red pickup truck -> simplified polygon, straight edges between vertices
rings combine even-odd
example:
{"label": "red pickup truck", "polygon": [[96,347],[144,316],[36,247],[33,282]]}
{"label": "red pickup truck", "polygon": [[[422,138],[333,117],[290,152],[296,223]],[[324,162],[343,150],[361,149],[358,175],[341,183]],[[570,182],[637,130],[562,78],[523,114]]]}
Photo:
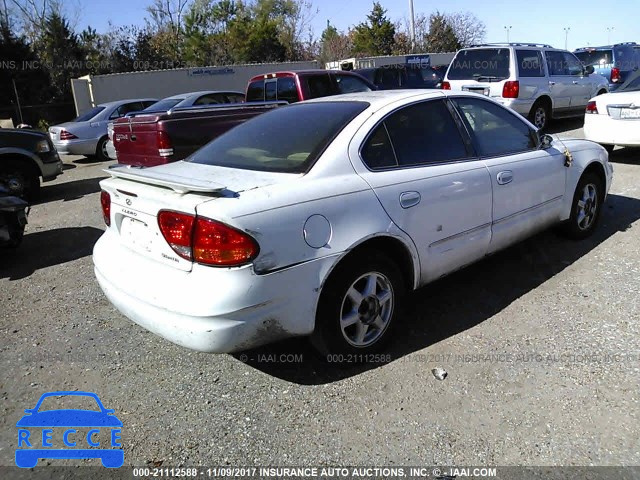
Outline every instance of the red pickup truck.
{"label": "red pickup truck", "polygon": [[161,112],[138,113],[132,116],[118,119],[113,126],[113,143],[117,153],[118,163],[148,167],[172,162],[184,159],[204,145],[234,127],[256,116],[286,104],[285,102],[265,102],[249,104],[225,104],[196,108],[192,107]]}

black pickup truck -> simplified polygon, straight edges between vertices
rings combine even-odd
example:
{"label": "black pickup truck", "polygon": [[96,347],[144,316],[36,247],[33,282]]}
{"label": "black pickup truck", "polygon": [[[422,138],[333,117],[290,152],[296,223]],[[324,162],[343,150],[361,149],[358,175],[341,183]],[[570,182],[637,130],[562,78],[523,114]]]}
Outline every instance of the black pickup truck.
{"label": "black pickup truck", "polygon": [[48,135],[40,131],[21,129],[8,129],[0,128],[0,185],[4,186],[10,195],[32,200],[37,196],[40,186],[40,178],[44,181],[52,180],[62,173],[63,165],[57,152]]}

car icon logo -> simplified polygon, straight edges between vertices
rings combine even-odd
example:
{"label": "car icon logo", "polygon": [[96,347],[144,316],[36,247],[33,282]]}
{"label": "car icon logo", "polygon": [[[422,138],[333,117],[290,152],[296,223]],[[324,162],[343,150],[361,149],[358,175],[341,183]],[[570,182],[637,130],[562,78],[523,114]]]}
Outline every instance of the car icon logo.
{"label": "car icon logo", "polygon": [[[124,453],[120,442],[122,422],[114,415],[114,410],[105,408],[96,393],[75,391],[58,391],[43,394],[33,409],[25,409],[26,414],[17,422],[18,432],[18,446],[15,452],[15,461],[17,466],[23,468],[34,468],[40,459],[81,459],[100,458],[103,466],[109,468],[120,468],[124,462]],[[46,399],[49,404],[57,398],[66,397],[87,397],[97,409],[44,409],[43,404]],[[47,400],[53,396],[53,400]]]}

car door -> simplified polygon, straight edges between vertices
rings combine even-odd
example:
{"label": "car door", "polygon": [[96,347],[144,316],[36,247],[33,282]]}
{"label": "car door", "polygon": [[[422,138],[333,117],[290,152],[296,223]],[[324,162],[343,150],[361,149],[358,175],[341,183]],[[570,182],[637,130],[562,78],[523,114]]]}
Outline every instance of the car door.
{"label": "car door", "polygon": [[555,148],[540,149],[536,131],[527,122],[507,109],[491,101],[480,98],[458,97],[452,100],[472,138],[475,149],[489,170],[493,192],[492,235],[489,253],[496,251],[558,221],[561,215],[562,201],[565,191],[566,171],[564,154]]}
{"label": "car door", "polygon": [[359,161],[354,161],[354,168],[369,184],[392,221],[412,238],[420,257],[421,284],[438,278],[478,259],[486,254],[490,240],[491,212],[491,182],[485,164],[474,156],[469,139],[463,136],[461,122],[453,116],[445,100],[440,98],[411,104],[395,110],[391,107],[380,113],[386,117],[377,116],[367,121],[352,143],[351,156],[358,156]]}
{"label": "car door", "polygon": [[565,58],[564,52],[552,50],[545,52],[548,72],[549,72],[549,90],[553,99],[554,107],[555,112],[560,114],[567,113],[571,108],[572,97],[574,97],[580,89],[578,85],[575,77],[571,75]]}
{"label": "car door", "polygon": [[584,111],[588,102],[597,92],[592,92],[592,79],[585,75],[585,70],[580,60],[573,54],[569,52],[563,52],[569,75],[572,77],[572,87],[571,108],[574,110]]}

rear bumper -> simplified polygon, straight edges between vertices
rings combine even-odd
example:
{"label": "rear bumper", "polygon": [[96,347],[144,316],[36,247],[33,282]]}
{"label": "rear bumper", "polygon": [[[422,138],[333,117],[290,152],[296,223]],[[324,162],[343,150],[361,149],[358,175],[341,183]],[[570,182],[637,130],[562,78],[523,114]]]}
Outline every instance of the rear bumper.
{"label": "rear bumper", "polygon": [[529,114],[534,103],[535,99],[507,99],[500,97],[491,98],[495,100],[506,107],[510,108],[520,114],[526,118]]}
{"label": "rear bumper", "polygon": [[107,231],[95,245],[93,257],[96,277],[106,296],[121,313],[142,327],[174,343],[194,350],[211,353],[226,353],[244,350],[283,338],[310,334],[314,327],[320,272],[326,262],[332,262],[334,257],[328,257],[269,274],[257,275],[250,266],[231,269],[207,267],[195,264],[191,272],[182,271],[165,265],[134,252],[121,244],[115,234]]}
{"label": "rear bumper", "polygon": [[53,142],[55,147],[59,154],[68,155],[96,155],[97,144],[99,139],[95,138],[93,139],[86,139],[66,140],[62,141],[58,140]]}
{"label": "rear bumper", "polygon": [[640,120],[616,120],[605,114],[585,114],[584,133],[586,139],[605,145],[634,146],[640,146]]}

